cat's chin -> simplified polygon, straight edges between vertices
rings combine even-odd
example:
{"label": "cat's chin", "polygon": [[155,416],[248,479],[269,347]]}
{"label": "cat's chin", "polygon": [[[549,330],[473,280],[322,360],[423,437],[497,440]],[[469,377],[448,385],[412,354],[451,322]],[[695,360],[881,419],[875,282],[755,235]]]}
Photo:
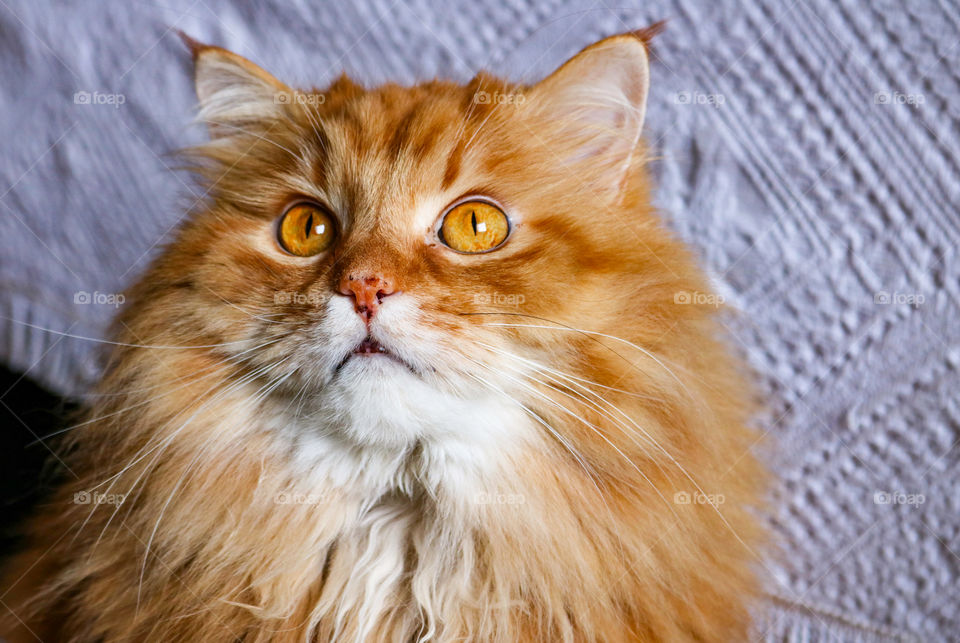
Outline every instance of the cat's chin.
{"label": "cat's chin", "polygon": [[445,424],[456,416],[457,400],[419,376],[412,367],[395,354],[388,352],[353,352],[338,366],[333,376],[315,398],[315,413],[311,414],[324,430],[339,433],[358,445],[394,448],[405,448],[426,437],[431,428]]}

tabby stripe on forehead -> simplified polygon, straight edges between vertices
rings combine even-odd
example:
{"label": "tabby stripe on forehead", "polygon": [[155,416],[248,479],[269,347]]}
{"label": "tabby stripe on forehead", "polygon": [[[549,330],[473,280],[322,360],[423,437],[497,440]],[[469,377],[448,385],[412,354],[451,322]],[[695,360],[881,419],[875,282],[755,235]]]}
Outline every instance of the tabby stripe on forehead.
{"label": "tabby stripe on forehead", "polygon": [[414,123],[417,117],[418,112],[423,106],[422,101],[414,103],[399,122],[387,146],[388,155],[393,158],[399,158],[412,129]]}
{"label": "tabby stripe on forehead", "polygon": [[313,179],[316,185],[325,185],[327,174],[326,170],[327,160],[327,152],[330,147],[330,141],[328,135],[321,124],[318,128],[318,123],[310,120],[310,131],[315,134],[318,149],[316,150],[319,161],[313,164]]}
{"label": "tabby stripe on forehead", "polygon": [[425,122],[424,115],[430,114],[425,101],[421,100],[414,104],[399,122],[393,134],[387,147],[388,154],[394,158],[399,158],[404,151],[418,161],[423,161],[441,138],[445,128],[445,124],[442,119],[434,118],[429,122]]}
{"label": "tabby stripe on forehead", "polygon": [[442,183],[442,188],[447,189],[453,184],[454,180],[458,177],[461,167],[464,151],[464,145],[463,141],[457,141],[456,145],[447,160],[447,164]]}

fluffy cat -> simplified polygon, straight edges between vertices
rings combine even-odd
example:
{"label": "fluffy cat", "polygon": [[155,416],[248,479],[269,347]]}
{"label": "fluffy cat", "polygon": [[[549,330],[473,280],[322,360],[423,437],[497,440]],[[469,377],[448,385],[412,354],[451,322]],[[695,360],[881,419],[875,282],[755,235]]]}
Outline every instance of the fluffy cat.
{"label": "fluffy cat", "polygon": [[535,86],[517,86],[483,73],[464,86],[444,81],[364,88],[343,76],[323,91],[294,91],[247,60],[220,48],[192,43],[201,118],[209,126],[211,141],[188,153],[207,195],[133,290],[119,319],[111,358],[89,415],[66,435],[68,481],[30,527],[28,544],[5,574],[3,634],[11,640],[79,641],[743,641],[762,531],[750,508],[758,505],[765,476],[750,452],[749,398],[739,365],[722,344],[707,284],[688,250],[663,228],[653,207],[645,166],[651,156],[640,135],[650,79],[646,32],[612,37],[590,46]]}

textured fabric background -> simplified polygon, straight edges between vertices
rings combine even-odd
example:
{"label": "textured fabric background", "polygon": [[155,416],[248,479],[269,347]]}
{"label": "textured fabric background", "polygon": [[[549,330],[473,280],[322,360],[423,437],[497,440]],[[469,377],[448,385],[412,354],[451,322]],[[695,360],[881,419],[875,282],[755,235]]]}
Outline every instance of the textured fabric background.
{"label": "textured fabric background", "polygon": [[268,0],[232,3],[220,0],[96,1],[0,0],[0,359],[63,393],[78,393],[97,374],[96,343],[71,336],[100,338],[114,309],[110,298],[137,276],[196,195],[186,177],[173,171],[170,152],[204,136],[201,127],[189,126],[193,104],[189,58],[170,27],[235,50],[290,81],[319,86],[343,70],[370,84],[390,79],[408,83],[440,76],[466,80],[482,67],[522,80],[536,80],[589,42],[667,18],[669,27],[657,40],[647,132],[658,151],[659,202],[673,226],[698,249],[728,302],[746,312],[730,330],[757,370],[770,407],[762,420],[778,482],[774,491],[772,525],[783,551],[766,562],[769,600],[758,612],[757,639],[811,641],[897,640],[944,641],[960,638],[960,447],[958,281],[960,97],[960,8],[949,0],[650,0],[507,0],[497,3],[472,0],[374,0],[346,3]]}

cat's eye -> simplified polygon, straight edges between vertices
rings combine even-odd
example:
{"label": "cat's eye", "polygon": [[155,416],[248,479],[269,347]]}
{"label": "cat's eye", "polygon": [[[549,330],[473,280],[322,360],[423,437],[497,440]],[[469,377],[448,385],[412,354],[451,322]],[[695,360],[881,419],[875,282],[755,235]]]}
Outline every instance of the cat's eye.
{"label": "cat's eye", "polygon": [[294,255],[305,257],[313,256],[325,251],[333,244],[337,235],[336,223],[332,215],[319,205],[311,203],[298,203],[287,210],[281,219],[278,232],[278,239],[281,246],[288,252]]}
{"label": "cat's eye", "polygon": [[441,241],[453,250],[463,253],[480,253],[492,250],[500,246],[506,239],[510,230],[509,220],[502,210],[489,202],[478,200],[461,202],[449,209],[443,217],[439,233]]}

